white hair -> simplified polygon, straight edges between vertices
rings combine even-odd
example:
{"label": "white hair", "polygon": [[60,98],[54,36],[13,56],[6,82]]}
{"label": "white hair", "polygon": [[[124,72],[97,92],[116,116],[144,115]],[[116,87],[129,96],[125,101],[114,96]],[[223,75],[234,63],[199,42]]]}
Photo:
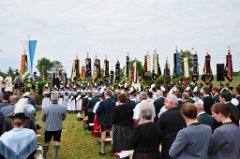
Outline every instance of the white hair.
{"label": "white hair", "polygon": [[193,104],[196,106],[197,110],[203,110],[204,108],[204,104],[203,100],[199,99],[198,101]]}
{"label": "white hair", "polygon": [[171,96],[170,93],[167,97],[167,99],[168,101],[173,103],[177,105],[178,104],[178,100],[177,96],[173,94]]}

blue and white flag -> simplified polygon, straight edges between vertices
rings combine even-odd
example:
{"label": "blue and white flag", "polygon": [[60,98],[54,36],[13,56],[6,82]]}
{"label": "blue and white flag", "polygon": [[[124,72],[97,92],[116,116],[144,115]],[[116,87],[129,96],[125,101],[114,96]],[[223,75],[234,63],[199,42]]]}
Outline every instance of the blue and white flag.
{"label": "blue and white flag", "polygon": [[23,41],[24,49],[26,53],[29,57],[28,58],[27,57],[28,61],[27,63],[30,65],[28,65],[30,74],[31,77],[32,75],[33,65],[35,53],[36,46],[37,44],[37,40],[26,40],[28,41]]}

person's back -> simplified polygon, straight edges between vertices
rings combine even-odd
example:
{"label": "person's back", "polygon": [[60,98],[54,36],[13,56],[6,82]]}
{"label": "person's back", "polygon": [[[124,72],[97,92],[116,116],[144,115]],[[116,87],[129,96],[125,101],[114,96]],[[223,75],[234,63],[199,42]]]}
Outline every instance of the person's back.
{"label": "person's back", "polygon": [[157,124],[150,122],[148,123],[144,123],[136,126],[132,135],[132,138],[131,143],[133,147],[135,152],[145,153],[148,152],[158,152],[159,145],[161,141],[160,134],[161,133],[159,128]]}
{"label": "person's back", "polygon": [[114,108],[115,109],[113,113],[112,120],[113,124],[117,125],[126,126],[133,126],[133,118],[132,120],[133,112],[132,107],[126,104],[123,104]]}
{"label": "person's back", "polygon": [[156,99],[153,104],[154,104],[155,108],[156,116],[154,120],[156,123],[157,121],[157,116],[161,109],[164,105],[164,101],[165,101],[164,97],[159,97],[161,98]]}
{"label": "person's back", "polygon": [[162,131],[162,139],[165,140],[169,140],[173,141],[175,138],[178,131],[185,127],[185,122],[182,116],[181,115],[179,108],[175,107],[176,108],[172,108],[163,113],[158,121],[158,125],[159,125]]}
{"label": "person's back", "polygon": [[180,159],[184,159],[188,158],[191,159],[203,159],[207,158],[207,153],[211,137],[212,132],[211,127],[203,124],[196,123],[196,124],[189,125],[189,126],[179,131],[179,132],[176,139],[172,145],[171,149],[170,149],[169,153],[173,158]]}
{"label": "person's back", "polygon": [[34,131],[29,129],[23,128],[26,119],[28,119],[24,112],[28,99],[24,98],[21,98],[15,105],[15,107],[14,112],[8,115],[8,118],[11,119],[12,126],[14,127],[13,129],[9,131],[4,133],[0,138],[0,154],[2,155],[0,158],[11,159],[25,159],[30,157],[33,158],[34,153],[37,148],[37,140],[36,135]]}
{"label": "person's back", "polygon": [[110,98],[108,98],[106,99],[100,103],[100,104],[97,110],[97,114],[99,115],[99,122],[111,121],[111,117],[113,108],[117,105],[116,104],[115,101]]}
{"label": "person's back", "polygon": [[1,109],[1,112],[6,118],[8,114],[14,111],[15,106],[13,105],[7,105],[7,106]]}
{"label": "person's back", "polygon": [[203,98],[202,99],[204,103],[204,110],[207,114],[211,115],[211,110],[210,110],[212,105],[214,104],[214,101],[212,97],[208,96],[207,96]]}
{"label": "person's back", "polygon": [[13,128],[12,130],[5,133],[1,136],[0,140],[1,154],[5,156],[6,159],[15,158],[22,159],[26,159],[37,147],[37,141],[35,132],[33,130],[25,128]]}
{"label": "person's back", "polygon": [[209,158],[212,159],[236,159],[238,158],[237,153],[239,156],[240,142],[240,129],[236,124],[232,123],[226,123],[219,127],[220,128],[215,129],[212,138],[211,143],[209,147]]}
{"label": "person's back", "polygon": [[198,119],[199,123],[207,125],[209,125],[213,130],[214,126],[214,119],[212,117],[212,115],[211,117],[208,113],[207,115],[205,112],[201,114],[196,118]]}
{"label": "person's back", "polygon": [[62,129],[63,122],[61,121],[65,120],[66,116],[66,113],[64,108],[60,105],[56,104],[52,104],[51,106],[47,107],[43,110],[42,119],[45,123],[45,130],[50,131],[56,131]]}
{"label": "person's back", "polygon": [[177,106],[178,102],[178,98],[174,95],[168,95],[165,101],[165,108],[168,110],[162,114],[158,120],[158,124],[160,128],[161,132],[162,144],[162,150],[161,154],[162,158],[166,159],[170,159],[171,158],[169,155],[169,150],[176,137],[177,133],[183,128],[186,126],[185,122],[178,107]]}

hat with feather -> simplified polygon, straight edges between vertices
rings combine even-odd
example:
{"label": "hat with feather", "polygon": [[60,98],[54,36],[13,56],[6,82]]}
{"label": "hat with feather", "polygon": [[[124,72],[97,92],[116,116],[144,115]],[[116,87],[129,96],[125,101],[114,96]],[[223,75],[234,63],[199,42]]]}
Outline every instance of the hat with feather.
{"label": "hat with feather", "polygon": [[20,118],[27,119],[30,118],[26,116],[24,112],[26,108],[27,103],[28,105],[28,101],[29,99],[27,98],[21,98],[15,105],[15,107],[14,112],[8,115],[8,118]]}

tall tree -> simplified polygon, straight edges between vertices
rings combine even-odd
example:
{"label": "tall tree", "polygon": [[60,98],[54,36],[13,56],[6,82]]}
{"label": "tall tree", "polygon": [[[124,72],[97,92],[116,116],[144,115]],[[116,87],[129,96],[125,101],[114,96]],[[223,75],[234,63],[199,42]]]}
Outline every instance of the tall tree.
{"label": "tall tree", "polygon": [[54,61],[50,62],[52,63],[52,68],[53,68],[59,71],[62,70],[63,70],[63,66],[61,62],[59,61]]}
{"label": "tall tree", "polygon": [[42,58],[41,59],[37,61],[37,66],[36,66],[42,77],[42,80],[46,80],[47,78],[48,72],[51,71],[52,67],[53,67],[53,63],[48,59],[44,57]]}

